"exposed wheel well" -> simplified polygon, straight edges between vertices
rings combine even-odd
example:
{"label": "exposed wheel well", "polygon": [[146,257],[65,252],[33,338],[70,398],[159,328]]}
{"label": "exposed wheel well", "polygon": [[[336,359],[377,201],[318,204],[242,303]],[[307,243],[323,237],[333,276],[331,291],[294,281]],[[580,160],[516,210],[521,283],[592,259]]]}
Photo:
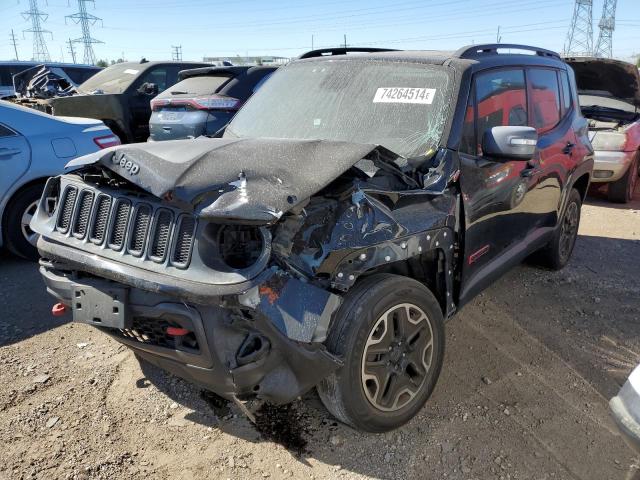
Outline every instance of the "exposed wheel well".
{"label": "exposed wheel well", "polygon": [[122,144],[128,143],[128,138],[127,136],[115,121],[108,119],[102,119],[102,121],[120,140]]}
{"label": "exposed wheel well", "polygon": [[574,182],[573,188],[577,189],[580,194],[581,198],[583,202],[586,197],[587,192],[589,184],[590,177],[588,173],[585,173]]}

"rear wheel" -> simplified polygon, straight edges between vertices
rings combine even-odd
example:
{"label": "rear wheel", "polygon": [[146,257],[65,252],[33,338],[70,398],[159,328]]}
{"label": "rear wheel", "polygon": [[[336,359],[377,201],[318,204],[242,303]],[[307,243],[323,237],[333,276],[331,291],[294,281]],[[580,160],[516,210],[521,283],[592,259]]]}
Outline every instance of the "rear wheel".
{"label": "rear wheel", "polygon": [[638,154],[637,154],[626,172],[619,180],[609,183],[608,188],[608,197],[610,201],[618,203],[626,203],[632,200],[638,179]]}
{"label": "rear wheel", "polygon": [[30,222],[37,209],[38,202],[42,194],[43,185],[33,185],[19,192],[7,205],[5,219],[4,234],[8,249],[13,253],[24,258],[34,260],[38,260],[38,253],[36,248],[36,244],[38,236],[30,227]]}
{"label": "rear wheel", "polygon": [[335,319],[327,341],[327,348],[344,359],[344,366],[319,384],[317,388],[321,399],[329,411],[341,421],[358,429],[373,432],[384,432],[401,426],[417,414],[432,393],[441,369],[444,352],[444,336],[443,317],[439,304],[431,292],[417,281],[396,275],[375,275],[366,279],[349,292]]}
{"label": "rear wheel", "polygon": [[559,225],[554,234],[552,239],[549,244],[536,255],[536,260],[544,266],[556,270],[562,269],[568,262],[571,257],[577,236],[579,227],[582,201],[580,193],[576,189],[572,189],[570,193],[568,202]]}

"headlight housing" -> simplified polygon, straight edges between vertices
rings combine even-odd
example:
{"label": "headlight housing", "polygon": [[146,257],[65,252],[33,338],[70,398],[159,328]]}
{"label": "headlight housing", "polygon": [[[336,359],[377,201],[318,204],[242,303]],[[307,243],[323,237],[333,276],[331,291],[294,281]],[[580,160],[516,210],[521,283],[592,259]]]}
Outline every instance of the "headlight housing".
{"label": "headlight housing", "polygon": [[626,145],[627,138],[625,133],[600,131],[601,132],[596,132],[591,142],[594,150],[605,151],[623,151]]}

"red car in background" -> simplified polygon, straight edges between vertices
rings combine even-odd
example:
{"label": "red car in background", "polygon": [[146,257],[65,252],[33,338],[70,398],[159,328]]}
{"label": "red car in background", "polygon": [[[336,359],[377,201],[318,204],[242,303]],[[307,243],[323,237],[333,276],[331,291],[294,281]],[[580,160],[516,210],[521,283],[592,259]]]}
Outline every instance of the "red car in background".
{"label": "red car in background", "polygon": [[608,182],[608,194],[609,200],[620,203],[625,203],[631,200],[638,181],[640,158],[640,76],[637,67],[631,63],[610,59],[586,57],[564,58],[575,72],[582,114],[589,120],[589,136],[595,151],[595,162],[591,184]]}

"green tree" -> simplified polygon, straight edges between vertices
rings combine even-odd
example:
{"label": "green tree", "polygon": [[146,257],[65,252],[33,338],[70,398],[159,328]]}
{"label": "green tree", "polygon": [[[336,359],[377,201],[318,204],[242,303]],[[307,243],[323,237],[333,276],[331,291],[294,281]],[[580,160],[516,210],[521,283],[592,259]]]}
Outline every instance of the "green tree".
{"label": "green tree", "polygon": [[96,61],[96,66],[101,67],[105,67],[109,66],[109,64],[107,60],[101,60],[103,59]]}

